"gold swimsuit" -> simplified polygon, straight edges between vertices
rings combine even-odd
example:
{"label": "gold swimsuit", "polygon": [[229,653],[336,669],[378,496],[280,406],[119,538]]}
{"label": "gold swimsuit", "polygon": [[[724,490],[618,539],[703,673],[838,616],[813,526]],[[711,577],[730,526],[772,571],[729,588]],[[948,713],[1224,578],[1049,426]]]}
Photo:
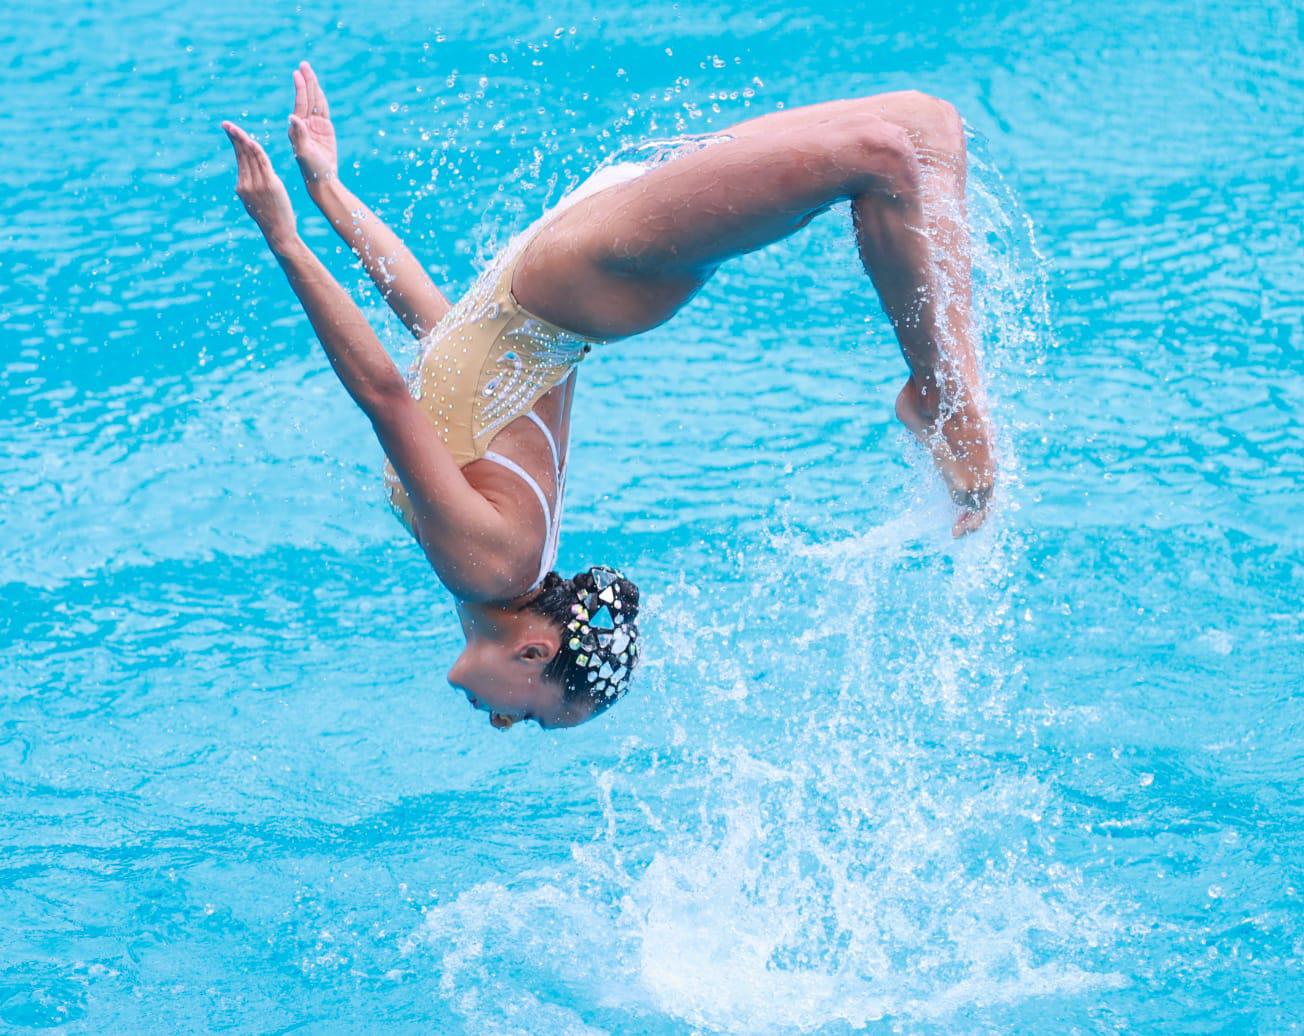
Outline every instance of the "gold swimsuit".
{"label": "gold swimsuit", "polygon": [[[483,458],[499,464],[521,477],[539,498],[545,516],[546,534],[542,578],[552,566],[564,466],[550,429],[532,412],[539,399],[566,378],[593,346],[604,340],[578,335],[530,313],[516,299],[511,290],[512,275],[524,249],[523,243],[483,274],[475,287],[458,302],[422,342],[423,354],[410,380],[414,396],[421,402],[459,467]],[[495,435],[522,415],[530,417],[547,438],[553,455],[558,499],[552,508],[537,481],[510,459],[489,449]],[[402,523],[415,535],[414,514],[409,496],[388,462],[384,468],[391,503]]]}
{"label": "gold swimsuit", "polygon": [[[544,550],[538,579],[540,583],[555,561],[566,466],[550,429],[532,410],[543,395],[566,379],[593,346],[606,340],[579,335],[528,312],[512,294],[512,277],[526,246],[543,225],[572,204],[599,191],[633,179],[673,156],[729,137],[724,135],[677,138],[634,147],[638,161],[615,161],[600,168],[533,225],[514,239],[467,293],[422,341],[422,356],[409,381],[414,395],[422,404],[459,467],[484,458],[512,471],[532,489],[545,518]],[[537,480],[511,459],[490,449],[495,434],[520,417],[528,417],[546,438],[554,463],[556,498],[551,508]],[[385,475],[392,506],[403,524],[416,536],[411,500],[391,466],[386,462]]]}
{"label": "gold swimsuit", "polygon": [[[555,556],[564,482],[564,462],[550,429],[532,410],[541,397],[566,379],[593,346],[606,340],[579,335],[532,314],[519,303],[512,292],[512,277],[526,246],[543,223],[580,198],[638,175],[645,169],[631,162],[607,167],[561,201],[550,213],[508,245],[503,256],[483,273],[472,288],[422,341],[422,357],[408,380],[414,395],[422,404],[456,462],[462,467],[483,458],[506,468],[525,481],[539,501],[545,520],[545,541],[539,580],[551,569]],[[519,417],[528,417],[547,439],[554,463],[556,498],[551,508],[537,480],[511,459],[489,449],[496,434]],[[392,507],[406,528],[416,537],[412,503],[391,465],[385,463],[385,477]]]}
{"label": "gold swimsuit", "polygon": [[481,278],[481,282],[451,310],[422,342],[423,354],[414,376],[413,394],[422,402],[459,467],[484,457],[495,434],[515,419],[532,410],[541,396],[563,381],[599,340],[576,334],[525,311],[511,291],[512,275],[525,248],[521,246]]}

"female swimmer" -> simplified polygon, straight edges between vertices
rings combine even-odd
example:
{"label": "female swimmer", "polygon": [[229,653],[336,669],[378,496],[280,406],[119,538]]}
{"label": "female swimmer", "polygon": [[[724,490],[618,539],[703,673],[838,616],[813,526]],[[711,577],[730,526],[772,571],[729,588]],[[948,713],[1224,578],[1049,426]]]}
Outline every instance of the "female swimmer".
{"label": "female swimmer", "polygon": [[601,713],[625,692],[638,657],[638,589],[617,571],[599,566],[566,581],[553,572],[564,487],[575,368],[592,347],[653,329],[673,316],[724,262],[789,235],[838,202],[849,200],[859,253],[893,326],[911,373],[896,400],[896,414],[929,450],[957,505],[956,536],[971,531],[985,520],[995,470],[972,338],[968,238],[964,215],[965,145],[962,122],[951,104],[914,91],[840,100],[766,114],[679,149],[667,162],[606,166],[513,241],[464,298],[452,306],[403,244],[339,179],[335,136],[326,96],[306,61],[293,74],[296,96],[288,133],[310,196],[358,257],[389,305],[423,345],[411,388],[356,305],[300,238],[288,195],[263,148],[237,125],[223,123],[239,164],[236,191],[297,294],[341,383],[370,420],[386,455],[390,501],[455,599],[467,643],[447,676],[500,729],[527,718],[545,727],[570,727]]}

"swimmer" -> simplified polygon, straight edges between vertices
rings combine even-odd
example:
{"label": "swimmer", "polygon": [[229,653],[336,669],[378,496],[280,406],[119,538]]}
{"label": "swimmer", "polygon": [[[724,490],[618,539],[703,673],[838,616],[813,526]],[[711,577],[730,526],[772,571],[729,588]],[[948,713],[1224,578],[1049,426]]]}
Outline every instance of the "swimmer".
{"label": "swimmer", "polygon": [[638,589],[617,570],[598,566],[567,580],[554,572],[577,365],[592,348],[658,327],[686,305],[723,262],[785,238],[840,201],[849,201],[859,253],[898,340],[910,373],[895,402],[896,415],[929,451],[958,508],[953,534],[973,532],[986,519],[994,478],[992,443],[973,343],[968,232],[964,216],[965,146],[962,121],[951,104],[916,91],[888,93],[773,112],[737,124],[658,163],[607,166],[511,242],[465,297],[452,306],[401,240],[340,181],[334,129],[325,93],[306,61],[294,71],[295,99],[288,134],[310,197],[358,258],[391,308],[422,344],[411,388],[361,312],[300,237],[288,195],[263,148],[237,125],[222,123],[238,159],[236,190],[301,302],[339,379],[371,423],[387,458],[386,475],[394,508],[455,600],[467,642],[447,677],[500,730],[529,719],[544,727],[572,727],[601,713],[625,693],[638,658]]}

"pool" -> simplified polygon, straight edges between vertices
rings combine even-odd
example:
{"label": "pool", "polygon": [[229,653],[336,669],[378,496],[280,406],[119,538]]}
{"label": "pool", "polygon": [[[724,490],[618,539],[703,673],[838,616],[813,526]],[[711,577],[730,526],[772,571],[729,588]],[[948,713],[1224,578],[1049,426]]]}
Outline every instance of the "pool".
{"label": "pool", "polygon": [[[323,1031],[618,1033],[1292,1031],[1304,1013],[1301,416],[1304,412],[1300,21],[1293,5],[1038,2],[1017,10],[943,4],[555,5],[172,5],[135,0],[107,7],[46,3],[0,24],[0,327],[0,810],[0,1024],[76,1032]],[[890,417],[904,368],[852,248],[845,206],[779,246],[729,264],[678,319],[644,338],[595,354],[581,373],[560,568],[619,562],[646,592],[642,680],[610,715],[575,732],[492,731],[442,679],[459,640],[448,598],[385,507],[378,448],[327,367],[293,298],[238,207],[221,117],[256,129],[286,175],[290,68],[310,56],[330,95],[352,186],[403,231],[440,283],[460,292],[500,245],[607,158],[640,139],[710,131],[776,106],[914,86],[952,99],[970,123],[978,298],[1006,474],[1000,511],[982,535],[952,543],[943,493]],[[289,176],[303,228],[402,359],[414,350]]]}

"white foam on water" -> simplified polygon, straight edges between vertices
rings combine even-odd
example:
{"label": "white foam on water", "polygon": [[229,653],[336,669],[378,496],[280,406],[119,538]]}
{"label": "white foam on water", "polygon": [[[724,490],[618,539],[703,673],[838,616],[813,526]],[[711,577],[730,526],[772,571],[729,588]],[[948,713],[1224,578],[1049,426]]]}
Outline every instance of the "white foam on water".
{"label": "white foam on water", "polygon": [[[677,764],[651,776],[643,759],[598,775],[605,822],[589,844],[575,848],[575,867],[500,887],[481,886],[429,910],[409,949],[437,949],[445,988],[469,1018],[498,1017],[498,998],[515,1005],[537,968],[564,980],[570,997],[719,1032],[794,1032],[886,1020],[943,1021],[959,1012],[1118,987],[1124,977],[1093,965],[1120,925],[1104,897],[1056,859],[1056,792],[987,745],[988,731],[1012,740],[1004,581],[1010,572],[1009,535],[1000,532],[942,553],[945,524],[923,533],[907,512],[842,543],[794,543],[762,562],[751,615],[776,594],[805,601],[799,622],[828,632],[804,645],[815,659],[765,638],[765,624],[742,617],[733,636],[735,656],[715,667],[688,659],[660,676],[672,686],[699,681],[668,722],[685,733]],[[687,587],[665,594],[663,639],[682,645],[711,644],[711,619]],[[747,717],[699,705],[731,698],[740,673],[747,682],[758,656],[769,670],[747,699]]]}

